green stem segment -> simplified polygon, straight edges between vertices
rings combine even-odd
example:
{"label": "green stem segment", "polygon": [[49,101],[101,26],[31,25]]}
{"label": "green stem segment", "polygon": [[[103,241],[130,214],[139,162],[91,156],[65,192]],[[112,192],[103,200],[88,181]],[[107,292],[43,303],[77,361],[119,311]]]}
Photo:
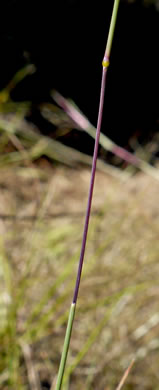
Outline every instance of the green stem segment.
{"label": "green stem segment", "polygon": [[[87,236],[90,215],[92,199],[94,185],[96,166],[97,159],[101,125],[103,112],[104,96],[107,70],[109,65],[109,60],[116,22],[117,15],[119,3],[120,0],[115,0],[113,10],[110,27],[106,49],[102,65],[103,65],[103,70],[101,88],[100,100],[98,118],[96,136],[94,151],[92,166],[92,170],[90,184],[86,215],[82,243],[79,264],[77,274],[73,299],[70,310],[68,322],[61,359],[58,376],[56,385],[55,390],[59,390],[61,389],[64,373],[68,351],[71,337],[72,329],[75,313],[76,305],[81,277],[82,270],[85,251]],[[52,384],[51,390],[53,390],[53,386]]]}
{"label": "green stem segment", "polygon": [[105,56],[109,58],[110,56],[111,49],[114,35],[114,33],[116,22],[118,10],[120,0],[115,0],[114,3],[114,5],[112,15],[109,31],[107,42],[105,53]]}
{"label": "green stem segment", "polygon": [[[72,303],[70,309],[68,321],[67,326],[64,343],[63,348],[60,365],[59,368],[58,376],[56,384],[56,390],[60,390],[61,388],[63,378],[66,362],[71,337],[72,329],[75,313],[76,307],[75,303]],[[51,387],[51,390],[53,390],[53,387]]]}

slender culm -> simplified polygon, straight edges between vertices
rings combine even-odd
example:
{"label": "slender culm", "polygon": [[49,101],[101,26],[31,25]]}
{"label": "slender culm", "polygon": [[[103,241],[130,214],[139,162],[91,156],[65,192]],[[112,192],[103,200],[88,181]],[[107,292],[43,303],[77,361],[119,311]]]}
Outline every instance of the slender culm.
{"label": "slender culm", "polygon": [[[76,307],[80,283],[83,264],[87,237],[89,221],[90,215],[94,184],[98,151],[99,140],[102,120],[104,100],[105,87],[106,83],[106,79],[111,49],[114,33],[117,15],[119,3],[120,0],[115,0],[113,10],[109,32],[108,39],[104,56],[102,64],[103,68],[102,77],[100,99],[96,135],[94,151],[91,176],[89,191],[87,207],[85,220],[81,250],[77,275],[74,292],[73,299],[70,309],[69,317],[66,332],[61,360],[55,390],[59,390],[61,389],[64,373],[67,357],[71,336]],[[53,386],[52,384],[51,390],[53,390]]]}

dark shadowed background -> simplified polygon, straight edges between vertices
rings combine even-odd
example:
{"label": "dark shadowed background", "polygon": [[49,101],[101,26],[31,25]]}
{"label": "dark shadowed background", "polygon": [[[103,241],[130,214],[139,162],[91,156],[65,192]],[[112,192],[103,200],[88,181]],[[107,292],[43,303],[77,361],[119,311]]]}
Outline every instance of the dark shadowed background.
{"label": "dark shadowed background", "polygon": [[[35,74],[29,77],[16,87],[12,94],[13,100],[31,100],[35,106],[39,102],[49,101],[51,88],[55,88],[65,96],[72,98],[86,116],[96,125],[102,67],[101,66],[113,4],[113,0],[93,2],[89,0],[85,1],[79,0],[48,1],[42,2],[34,1],[6,0],[2,6],[0,34],[1,50],[0,75],[0,87],[3,88],[19,68],[30,62],[35,64],[37,70]],[[111,58],[111,64],[108,75],[108,81],[106,93],[103,126],[103,131],[119,144],[127,146],[132,135],[136,136],[141,142],[158,130],[159,111],[158,106],[159,76],[158,42],[159,38],[159,13],[153,4],[146,6],[139,0],[133,3],[121,2]],[[45,134],[49,130],[47,125],[37,112],[32,116]],[[91,153],[94,144],[89,142],[89,146],[78,146]],[[78,138],[73,140],[76,147],[80,144]]]}

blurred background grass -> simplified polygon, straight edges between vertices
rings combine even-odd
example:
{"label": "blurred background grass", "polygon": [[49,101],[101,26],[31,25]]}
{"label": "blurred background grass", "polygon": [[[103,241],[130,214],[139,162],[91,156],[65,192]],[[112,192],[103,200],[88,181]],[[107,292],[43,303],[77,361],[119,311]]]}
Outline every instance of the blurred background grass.
{"label": "blurred background grass", "polygon": [[[65,113],[54,105],[45,104],[39,108],[50,114],[51,119],[57,127],[57,139],[51,139],[40,134],[38,129],[25,119],[31,103],[14,103],[10,98],[9,86],[0,93],[1,106],[0,123],[1,134],[0,139],[1,152],[0,161],[0,234],[0,280],[0,389],[49,389],[53,378],[56,379],[70,302],[72,298],[72,294],[79,255],[90,174],[90,157],[60,143],[60,133],[72,131],[73,125]],[[158,181],[141,173],[126,175],[126,169],[118,170],[103,163],[98,167],[89,236],[77,311],[63,389],[114,389],[132,358],[136,359],[135,365],[125,385],[125,389],[158,389],[159,338],[158,281],[158,236],[159,230]],[[30,67],[15,75],[13,85],[21,80],[21,75],[26,75]]]}
{"label": "blurred background grass", "polygon": [[[8,64],[12,78],[0,91],[0,389],[11,390],[36,390],[49,389],[52,381],[56,380],[67,320],[77,269],[90,176],[91,157],[84,152],[87,146],[89,155],[94,141],[87,135],[85,145],[77,150],[72,147],[71,134],[78,145],[80,133],[68,116],[50,99],[38,102],[40,91],[36,91],[37,99],[17,102],[14,98],[14,90],[22,85],[21,90],[28,83],[36,69],[34,65],[27,65],[17,71],[16,59],[13,68]],[[88,242],[77,311],[63,388],[73,390],[114,390],[132,357],[135,357],[135,364],[125,385],[126,390],[135,389],[158,390],[159,376],[158,372],[159,358],[158,261],[158,236],[159,230],[158,181],[140,172],[106,150],[102,144],[100,151],[92,211]],[[148,124],[149,133],[140,143],[140,129],[129,138],[128,149],[154,166],[157,178],[158,168],[158,133]],[[42,126],[48,130],[42,133],[38,126],[38,121],[32,121],[33,115],[46,118]],[[158,10],[158,1],[145,1],[149,6],[152,2]],[[148,108],[143,103],[145,119]],[[31,61],[26,51],[26,62]],[[127,114],[122,110],[120,105],[121,116]],[[134,120],[130,115],[128,124]],[[150,15],[154,12],[150,6]],[[155,129],[159,129],[156,121]],[[95,113],[91,105],[90,110]]]}
{"label": "blurred background grass", "polygon": [[[132,178],[123,186],[119,180],[98,172],[85,263],[75,324],[64,384],[64,388],[75,389],[114,388],[132,358],[136,358],[135,366],[124,388],[158,389],[158,326],[159,322],[158,301],[158,191],[158,184],[142,174]],[[12,168],[1,168],[1,192],[1,258],[1,317],[0,378],[1,388],[12,389],[48,388],[52,378],[56,377],[64,335],[69,305],[71,300],[79,253],[90,170],[85,168],[79,170],[67,168],[42,169],[42,175],[38,179],[40,188],[38,193],[39,197],[35,196],[37,189],[37,180],[30,169]],[[32,379],[32,369],[38,379]],[[42,168],[36,168],[37,175]]]}

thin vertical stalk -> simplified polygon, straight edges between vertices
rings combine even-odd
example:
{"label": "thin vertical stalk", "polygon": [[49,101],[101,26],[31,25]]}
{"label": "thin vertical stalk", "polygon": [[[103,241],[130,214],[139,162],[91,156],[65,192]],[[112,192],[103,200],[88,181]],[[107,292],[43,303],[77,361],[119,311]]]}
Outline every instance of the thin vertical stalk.
{"label": "thin vertical stalk", "polygon": [[89,222],[91,207],[93,192],[95,176],[96,167],[98,151],[100,133],[102,118],[104,101],[104,97],[106,78],[108,66],[103,66],[103,70],[101,88],[100,101],[98,119],[96,135],[94,151],[91,176],[89,192],[88,199],[86,214],[85,221],[81,251],[78,270],[73,299],[73,303],[76,303],[77,301],[78,294],[80,282],[83,263],[87,236]]}
{"label": "thin vertical stalk", "polygon": [[[72,304],[71,304],[69,317],[66,332],[62,354],[61,359],[57,380],[55,390],[59,390],[61,389],[64,373],[67,357],[71,336],[76,307],[80,283],[83,264],[86,244],[90,215],[94,184],[98,152],[99,140],[103,113],[104,97],[106,81],[107,72],[109,64],[109,60],[112,44],[119,5],[119,0],[115,0],[112,15],[106,48],[102,64],[103,68],[102,75],[101,88],[99,108],[97,126],[96,137],[93,157],[92,168],[87,206],[84,228],[79,263],[77,274]],[[51,390],[53,390],[53,386],[52,384]]]}
{"label": "thin vertical stalk", "polygon": [[132,368],[134,364],[135,360],[133,358],[132,360],[128,367],[125,371],[121,379],[119,384],[116,389],[117,390],[121,390],[121,389],[123,386],[130,372],[130,371]]}
{"label": "thin vertical stalk", "polygon": [[118,10],[120,0],[115,0],[114,3],[113,11],[110,25],[108,37],[107,42],[105,53],[108,57],[109,59],[111,50],[114,34],[114,33],[116,22]]}

